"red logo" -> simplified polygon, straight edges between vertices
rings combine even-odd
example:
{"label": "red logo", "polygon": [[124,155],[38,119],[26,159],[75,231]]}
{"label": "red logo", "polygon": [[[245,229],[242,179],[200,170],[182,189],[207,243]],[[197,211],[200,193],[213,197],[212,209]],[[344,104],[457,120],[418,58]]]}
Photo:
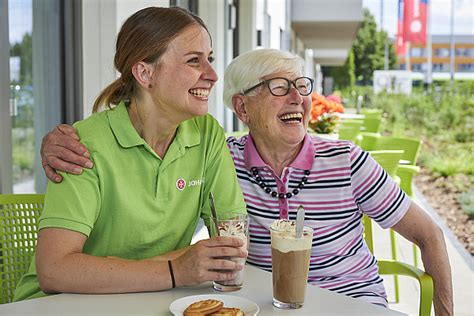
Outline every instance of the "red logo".
{"label": "red logo", "polygon": [[181,191],[185,188],[186,184],[186,181],[184,179],[180,178],[176,181],[176,188]]}

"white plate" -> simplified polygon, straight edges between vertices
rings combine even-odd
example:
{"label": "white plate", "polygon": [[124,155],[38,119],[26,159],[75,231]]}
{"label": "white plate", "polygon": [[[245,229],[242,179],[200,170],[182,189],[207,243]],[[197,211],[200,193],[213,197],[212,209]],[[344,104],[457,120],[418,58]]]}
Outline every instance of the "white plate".
{"label": "white plate", "polygon": [[257,315],[259,311],[259,308],[257,304],[247,299],[235,296],[230,295],[208,294],[203,295],[196,295],[183,297],[172,302],[169,308],[172,313],[177,316],[182,316],[184,311],[190,304],[201,300],[212,299],[220,300],[224,303],[224,307],[233,307],[240,308],[245,314],[247,316]]}

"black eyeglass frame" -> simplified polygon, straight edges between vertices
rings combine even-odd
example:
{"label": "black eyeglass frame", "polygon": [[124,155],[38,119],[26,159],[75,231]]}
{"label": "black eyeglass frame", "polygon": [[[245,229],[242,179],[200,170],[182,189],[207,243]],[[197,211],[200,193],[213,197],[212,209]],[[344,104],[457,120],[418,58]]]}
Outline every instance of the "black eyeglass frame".
{"label": "black eyeglass frame", "polygon": [[[286,78],[282,77],[276,77],[269,79],[264,80],[255,85],[248,89],[244,90],[242,94],[245,95],[259,87],[265,84],[267,84],[268,89],[273,96],[284,96],[288,95],[291,89],[291,85],[293,85],[299,93],[299,94],[303,96],[307,96],[311,94],[313,90],[314,86],[314,79],[304,76],[296,78],[294,80],[290,80]],[[288,86],[287,90],[285,94],[279,95],[274,94],[270,88],[270,81],[274,80],[275,79],[282,79],[287,81],[288,85]],[[308,93],[306,94],[301,93],[297,86],[296,85],[296,81],[303,78],[308,79],[311,85]]]}

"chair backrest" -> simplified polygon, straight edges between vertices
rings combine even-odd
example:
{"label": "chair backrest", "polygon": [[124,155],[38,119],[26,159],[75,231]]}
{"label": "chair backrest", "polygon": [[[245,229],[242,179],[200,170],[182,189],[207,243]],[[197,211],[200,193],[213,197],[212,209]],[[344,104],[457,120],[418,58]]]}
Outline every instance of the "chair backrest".
{"label": "chair backrest", "polygon": [[340,126],[356,126],[360,128],[362,128],[364,123],[362,119],[341,119],[340,122]]}
{"label": "chair backrest", "polygon": [[377,151],[369,151],[370,155],[376,160],[389,175],[393,178],[395,177],[399,162],[403,154],[403,150],[381,150]]}
{"label": "chair backrest", "polygon": [[411,165],[416,165],[417,158],[422,145],[422,141],[418,139],[411,138],[395,137],[386,136],[382,136],[377,139],[377,141],[373,150],[403,150],[404,152],[401,159],[409,161]]}
{"label": "chair backrest", "polygon": [[44,195],[34,194],[12,194],[8,195],[0,195],[0,304],[11,302],[17,284],[22,276],[28,271],[30,263],[36,247],[38,220],[43,208],[44,202]]}
{"label": "chair backrest", "polygon": [[381,118],[383,113],[383,110],[379,109],[371,109],[363,108],[365,109],[361,109],[361,114],[365,115],[366,118]]}
{"label": "chair backrest", "polygon": [[363,129],[365,132],[378,133],[380,129],[382,120],[382,118],[366,117],[363,122]]}
{"label": "chair backrest", "polygon": [[382,135],[378,133],[374,133],[362,132],[359,135],[360,140],[359,145],[363,150],[368,151],[375,150],[375,146],[378,138]]}
{"label": "chair backrest", "polygon": [[341,126],[338,128],[339,140],[346,140],[355,141],[356,137],[358,136],[360,131],[360,127],[356,126]]}

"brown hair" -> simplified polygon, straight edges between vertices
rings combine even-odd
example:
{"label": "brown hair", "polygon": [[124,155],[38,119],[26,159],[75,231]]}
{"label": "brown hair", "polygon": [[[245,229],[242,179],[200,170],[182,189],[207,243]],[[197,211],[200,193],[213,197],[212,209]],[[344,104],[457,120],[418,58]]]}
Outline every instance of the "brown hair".
{"label": "brown hair", "polygon": [[149,7],[138,11],[128,18],[122,26],[120,31],[117,36],[116,49],[114,60],[114,66],[120,72],[121,76],[105,88],[96,99],[93,108],[94,113],[98,111],[102,105],[106,105],[110,108],[123,100],[129,99],[136,93],[137,85],[132,73],[132,66],[139,61],[143,61],[149,63],[154,63],[160,58],[167,49],[170,42],[188,27],[195,24],[202,26],[210,35],[208,30],[202,19],[186,10],[178,7],[165,8],[159,7]]}

